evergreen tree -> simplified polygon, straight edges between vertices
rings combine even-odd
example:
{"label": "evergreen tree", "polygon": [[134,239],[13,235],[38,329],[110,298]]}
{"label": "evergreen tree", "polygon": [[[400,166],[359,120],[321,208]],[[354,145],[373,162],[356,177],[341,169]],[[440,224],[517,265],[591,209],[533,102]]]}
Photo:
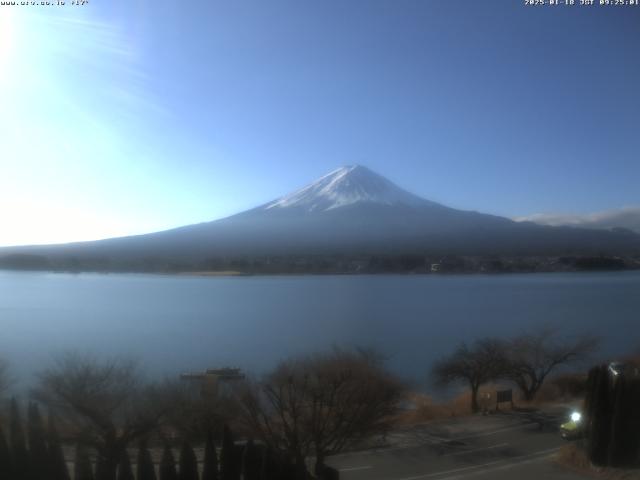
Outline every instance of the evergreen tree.
{"label": "evergreen tree", "polygon": [[221,480],[240,480],[241,464],[237,452],[231,431],[227,425],[225,425],[223,431],[223,437],[220,461],[220,476]]}
{"label": "evergreen tree", "polygon": [[181,449],[179,463],[180,467],[178,476],[179,480],[198,480],[198,466],[196,456],[190,444],[186,441],[184,441]]}
{"label": "evergreen tree", "polygon": [[29,460],[29,454],[27,449],[21,416],[17,401],[14,397],[11,402],[10,437],[10,448],[13,460],[14,480],[29,480],[30,469]]}
{"label": "evergreen tree", "polygon": [[318,480],[339,480],[340,476],[339,475],[339,471],[331,467],[326,465],[322,465],[321,470],[318,476]]}
{"label": "evergreen tree", "polygon": [[607,460],[607,465],[619,466],[624,455],[624,433],[625,414],[624,410],[625,384],[625,379],[622,377],[615,380],[615,387],[612,396],[612,420],[610,428],[610,439]]}
{"label": "evergreen tree", "polygon": [[124,449],[118,467],[117,480],[135,480],[130,459],[129,455],[126,449]]}
{"label": "evergreen tree", "polygon": [[74,480],[94,480],[91,462],[87,452],[85,448],[78,444],[75,451]]}
{"label": "evergreen tree", "polygon": [[299,480],[298,472],[298,468],[288,455],[282,455],[279,460],[280,464],[280,473],[279,480]]}
{"label": "evergreen tree", "polygon": [[50,474],[50,480],[70,480],[70,477],[61,443],[52,413],[50,411],[48,421],[48,431],[47,436],[49,447],[48,451]]}
{"label": "evergreen tree", "polygon": [[0,426],[0,479],[9,479],[13,478],[12,458],[9,446],[5,438],[1,425]]}
{"label": "evergreen tree", "polygon": [[280,469],[280,463],[277,456],[271,448],[269,447],[263,449],[261,467],[260,480],[266,480],[279,479],[281,475]]}
{"label": "evergreen tree", "polygon": [[630,382],[629,387],[628,409],[629,409],[628,427],[630,432],[634,432],[629,441],[629,449],[630,453],[635,455],[636,463],[640,456],[640,408],[637,407],[640,405],[640,378],[635,378]]}
{"label": "evergreen tree", "polygon": [[588,420],[593,418],[594,413],[593,409],[595,386],[598,379],[599,367],[592,367],[588,373],[588,377],[586,383],[586,394],[585,399],[583,405],[583,411],[585,415],[585,419],[588,423],[590,421]]}
{"label": "evergreen tree", "polygon": [[608,369],[604,364],[598,368],[588,402],[591,412],[591,416],[588,420],[588,455],[591,461],[597,465],[606,465],[608,458],[609,447],[611,436],[611,414],[612,410],[611,399],[611,381]]}
{"label": "evergreen tree", "polygon": [[140,442],[137,460],[137,480],[156,480],[156,476],[153,461],[150,453],[146,446],[146,442]]}
{"label": "evergreen tree", "polygon": [[176,471],[175,460],[171,448],[167,444],[164,449],[163,454],[161,459],[159,475],[159,480],[178,480],[178,476]]}
{"label": "evergreen tree", "polygon": [[100,451],[97,451],[96,459],[95,464],[95,480],[116,480],[117,470],[117,464],[115,472],[111,467],[110,469],[109,463],[101,453]]}
{"label": "evergreen tree", "polygon": [[30,480],[50,480],[50,472],[49,455],[44,426],[38,405],[34,403],[29,403],[27,413],[27,432],[29,448],[30,476]]}
{"label": "evergreen tree", "polygon": [[622,374],[615,382],[615,386],[613,396],[613,415],[611,427],[611,438],[608,455],[608,465],[616,467],[623,467],[632,466],[639,461],[638,452],[638,448],[640,432],[637,428],[636,411],[639,404],[635,395],[634,380],[625,378]]}
{"label": "evergreen tree", "polygon": [[203,467],[202,480],[218,480],[218,463],[217,454],[214,441],[213,436],[211,432],[209,432],[206,439],[204,455],[204,463]]}
{"label": "evergreen tree", "polygon": [[244,450],[242,461],[242,468],[243,480],[260,480],[261,466],[261,455],[259,450],[251,439],[247,443]]}

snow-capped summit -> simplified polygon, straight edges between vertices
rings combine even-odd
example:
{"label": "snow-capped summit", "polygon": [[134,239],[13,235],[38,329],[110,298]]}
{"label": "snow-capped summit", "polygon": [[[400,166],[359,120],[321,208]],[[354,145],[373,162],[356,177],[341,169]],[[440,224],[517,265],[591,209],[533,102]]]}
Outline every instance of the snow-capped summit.
{"label": "snow-capped summit", "polygon": [[360,203],[387,205],[421,206],[432,203],[402,189],[390,181],[367,168],[359,165],[352,165],[339,168],[322,177],[313,183],[292,193],[267,204],[263,208],[267,210],[293,207],[312,212],[328,211],[337,208]]}

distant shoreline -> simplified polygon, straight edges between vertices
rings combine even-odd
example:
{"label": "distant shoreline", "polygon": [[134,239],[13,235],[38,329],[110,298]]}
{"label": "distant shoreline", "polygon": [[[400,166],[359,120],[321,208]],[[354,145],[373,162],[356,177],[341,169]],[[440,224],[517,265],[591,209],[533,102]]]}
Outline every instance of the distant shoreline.
{"label": "distant shoreline", "polygon": [[314,276],[413,276],[428,277],[471,276],[481,275],[486,276],[520,275],[562,273],[611,273],[634,272],[640,271],[640,265],[635,267],[617,268],[571,269],[540,269],[509,271],[485,271],[479,270],[445,271],[432,272],[426,271],[330,271],[318,272],[310,271],[246,272],[234,270],[182,271],[145,271],[123,270],[97,270],[39,269],[0,268],[0,272],[17,273],[40,273],[78,275],[85,274],[112,275],[149,275],[181,277],[223,278],[238,277],[273,277]]}
{"label": "distant shoreline", "polygon": [[294,254],[279,256],[252,256],[222,257],[205,259],[171,258],[143,258],[122,259],[103,257],[51,257],[29,254],[14,254],[0,257],[0,270],[61,272],[74,273],[86,272],[103,273],[138,273],[210,277],[262,275],[370,275],[391,274],[414,275],[534,273],[608,271],[640,270],[640,254],[623,256],[599,254],[531,256],[501,255],[389,254],[361,254]]}
{"label": "distant shoreline", "polygon": [[[167,273],[167,275],[188,276],[216,277],[237,276],[251,276],[252,274],[244,272],[238,271],[233,271],[229,270],[227,271],[188,271],[172,273]],[[137,273],[144,273],[142,272],[134,272]]]}

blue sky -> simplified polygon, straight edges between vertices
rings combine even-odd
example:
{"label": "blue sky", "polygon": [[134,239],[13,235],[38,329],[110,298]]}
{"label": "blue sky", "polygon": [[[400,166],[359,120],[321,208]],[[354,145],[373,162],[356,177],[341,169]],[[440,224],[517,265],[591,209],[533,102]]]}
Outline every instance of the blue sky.
{"label": "blue sky", "polygon": [[522,1],[336,0],[236,0],[232,1],[92,0],[86,6],[0,6],[0,220],[3,224],[0,245],[70,241],[146,232],[222,217],[262,203],[286,193],[339,166],[357,163],[367,165],[410,191],[451,206],[510,216],[560,212],[582,213],[639,205],[640,149],[640,7],[527,7]]}

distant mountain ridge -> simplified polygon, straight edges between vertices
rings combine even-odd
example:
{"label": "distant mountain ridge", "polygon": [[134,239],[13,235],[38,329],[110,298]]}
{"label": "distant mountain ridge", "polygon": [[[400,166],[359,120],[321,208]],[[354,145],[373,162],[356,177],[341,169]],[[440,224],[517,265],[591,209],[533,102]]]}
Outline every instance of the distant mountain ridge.
{"label": "distant mountain ridge", "polygon": [[570,226],[582,228],[601,229],[625,229],[640,233],[640,207],[629,206],[616,209],[586,214],[563,214],[543,213],[513,218],[517,221],[529,221],[543,225],[560,226]]}
{"label": "distant mountain ridge", "polygon": [[471,211],[457,210],[422,198],[404,190],[385,178],[363,166],[349,166],[339,168],[305,187],[253,209],[222,219],[150,234],[62,245],[6,248],[0,250],[0,256],[15,254],[39,255],[54,263],[71,259],[81,266],[93,262],[102,265],[135,265],[134,270],[149,262],[186,262],[193,265],[201,265],[212,259],[247,258],[263,258],[289,256],[438,255],[502,255],[521,256],[544,255],[640,255],[640,236],[630,231],[607,231],[565,227],[544,226]]}

